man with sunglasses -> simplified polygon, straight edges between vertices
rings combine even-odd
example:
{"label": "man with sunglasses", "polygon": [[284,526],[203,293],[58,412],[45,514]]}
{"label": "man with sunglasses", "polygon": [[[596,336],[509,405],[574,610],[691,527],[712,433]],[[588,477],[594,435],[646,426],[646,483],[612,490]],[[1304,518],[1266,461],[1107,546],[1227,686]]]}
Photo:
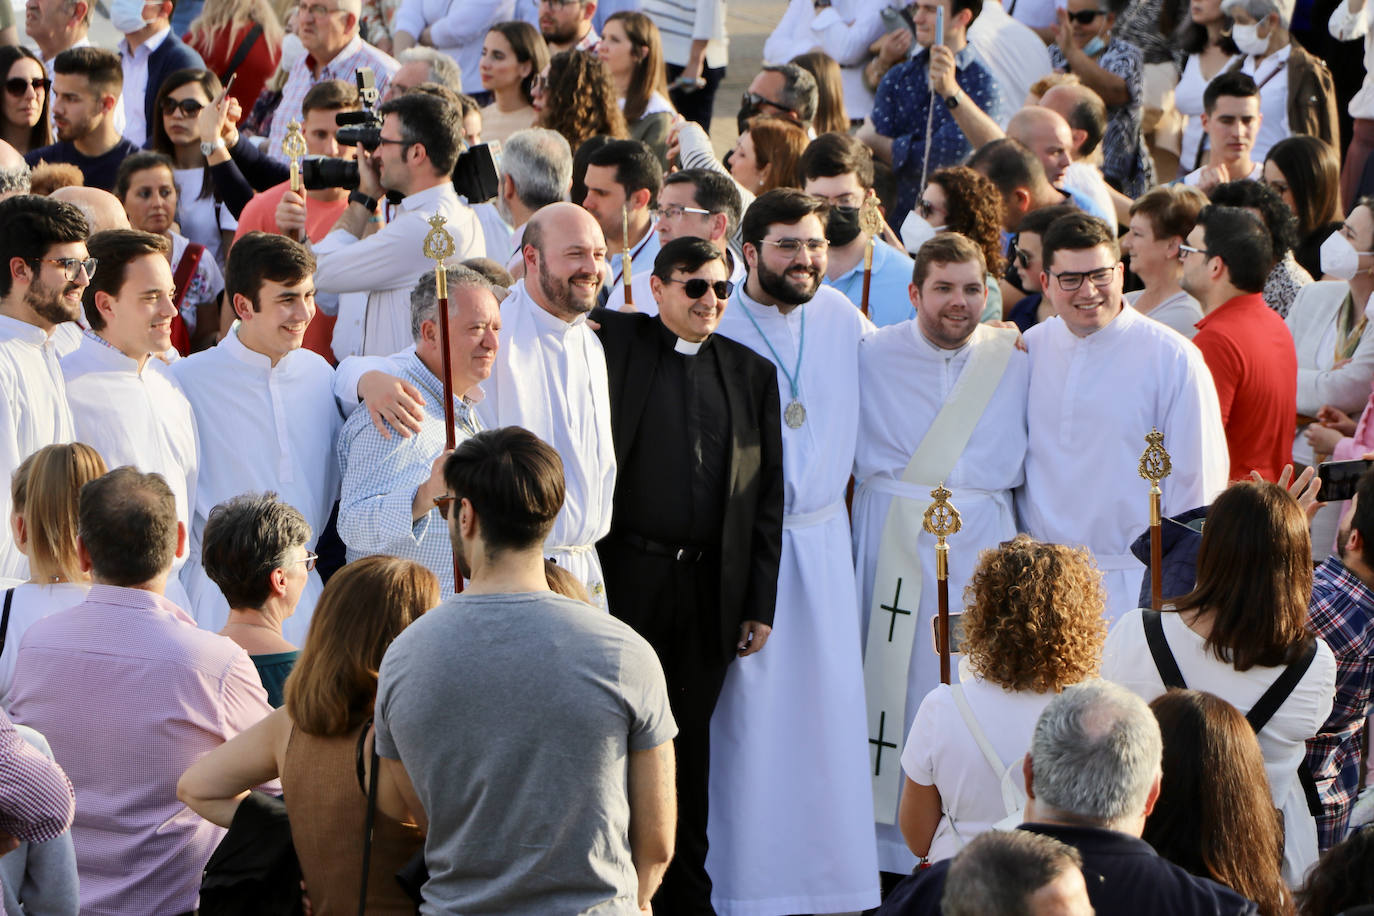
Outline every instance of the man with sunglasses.
{"label": "man with sunglasses", "polygon": [[812,125],[818,106],[818,89],[814,76],[795,63],[778,64],[764,64],[743,95],[740,108],[737,114],[737,125],[739,132],[743,133],[749,120],[756,115],[770,115],[793,121],[813,135]]}
{"label": "man with sunglasses", "polygon": [[[379,553],[414,560],[434,572],[444,596],[455,592],[452,547],[446,522],[449,506],[441,500],[448,489],[443,478],[446,432],[442,382],[444,365],[435,278],[432,271],[421,279],[411,294],[410,323],[415,343],[413,352],[399,356],[393,371],[422,395],[423,420],[417,433],[405,437],[377,428],[365,406],[355,409],[340,432],[337,450],[342,477],[338,527],[350,561]],[[465,267],[449,267],[448,275],[451,373],[457,442],[463,441],[482,429],[474,404],[483,397],[479,384],[490,376],[498,347],[501,313],[491,286],[479,275]]]}
{"label": "man with sunglasses", "polygon": [[679,814],[675,854],[653,908],[659,914],[710,912],[711,880],[706,871],[710,720],[731,660],[759,652],[771,631],[782,535],[783,472],[778,393],[773,365],[747,347],[714,333],[734,289],[722,250],[703,238],[683,237],[666,243],[655,259],[649,287],[658,306],[656,318],[601,309],[592,314],[607,358],[613,438],[618,468],[610,533],[597,545],[615,616],[629,624],[653,646],[665,670],[673,715],[680,729],[675,743]]}
{"label": "man with sunglasses", "polygon": [[1298,364],[1293,336],[1283,319],[1266,305],[1261,291],[1275,259],[1269,233],[1254,215],[1240,208],[1210,205],[1203,208],[1179,255],[1184,264],[1180,285],[1200,303],[1204,312],[1193,340],[1208,365],[1217,390],[1230,456],[1230,480],[1247,479],[1251,470],[1258,470],[1266,480],[1276,480],[1285,465],[1291,463],[1296,424]]}
{"label": "man with sunglasses", "polygon": [[[46,445],[75,441],[75,431],[53,337],[54,329],[80,317],[82,293],[97,265],[90,260],[86,246],[87,222],[76,207],[29,194],[0,200],[0,251],[5,252],[6,264],[0,276],[0,390],[6,393],[0,400],[0,480],[8,480],[24,459]],[[12,543],[11,525],[0,530],[0,578],[27,578],[28,562]],[[10,518],[10,487],[0,487],[0,517]]]}
{"label": "man with sunglasses", "polygon": [[112,115],[121,97],[124,77],[120,59],[116,53],[96,47],[83,47],[62,51],[54,63],[55,75],[52,91],[52,110],[58,141],[52,145],[32,150],[24,157],[31,167],[42,161],[53,163],[70,163],[81,169],[86,186],[112,191],[115,185],[118,168],[125,158],[139,151],[139,147],[121,135]]}
{"label": "man with sunglasses", "polygon": [[1024,337],[1030,354],[1029,435],[1025,484],[1017,495],[1017,510],[1023,529],[1043,541],[1087,545],[1102,570],[1109,620],[1137,606],[1144,568],[1128,549],[1148,521],[1144,487],[1137,471],[1146,436],[1154,428],[1161,432],[1174,469],[1161,483],[1164,516],[1209,504],[1227,483],[1229,462],[1217,391],[1201,353],[1184,336],[1122,304],[1123,269],[1114,231],[1097,218],[1073,212],[1054,221],[1042,235],[1042,288],[1059,316],[1031,328]]}

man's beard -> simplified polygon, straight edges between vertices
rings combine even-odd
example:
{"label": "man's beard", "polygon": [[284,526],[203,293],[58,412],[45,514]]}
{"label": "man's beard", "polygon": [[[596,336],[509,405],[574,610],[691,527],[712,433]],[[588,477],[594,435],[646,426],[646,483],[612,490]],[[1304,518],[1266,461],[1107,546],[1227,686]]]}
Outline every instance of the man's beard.
{"label": "man's beard", "polygon": [[547,44],[568,44],[572,42],[577,38],[580,22],[575,22],[567,27],[556,25],[554,27],[554,31],[546,32],[541,32]]}
{"label": "man's beard", "polygon": [[[585,273],[579,273],[565,279],[555,277],[541,266],[537,276],[540,289],[549,304],[557,311],[563,314],[575,316],[589,312],[596,303],[596,295],[600,288],[599,286],[594,290],[590,301],[582,302],[575,297],[571,281],[591,276]],[[595,279],[600,280],[599,275]]]}
{"label": "man's beard", "polygon": [[791,264],[783,272],[773,272],[765,265],[761,257],[756,261],[756,271],[760,288],[769,295],[778,301],[793,306],[805,304],[813,298],[820,285],[820,269],[815,263],[804,269],[811,275],[810,289],[805,292],[799,291],[789,283],[786,273],[794,268]]}
{"label": "man's beard", "polygon": [[23,302],[40,317],[54,324],[77,320],[80,314],[80,307],[69,307],[64,295],[67,291],[79,288],[73,283],[67,283],[55,292],[40,280],[36,278],[25,295]]}

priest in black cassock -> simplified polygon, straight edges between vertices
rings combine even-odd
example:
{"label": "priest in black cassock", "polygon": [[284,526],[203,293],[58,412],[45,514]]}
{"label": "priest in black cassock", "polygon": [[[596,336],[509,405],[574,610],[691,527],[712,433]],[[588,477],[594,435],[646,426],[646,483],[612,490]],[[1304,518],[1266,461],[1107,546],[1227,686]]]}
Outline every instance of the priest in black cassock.
{"label": "priest in black cassock", "polygon": [[709,723],[730,661],[762,650],[773,623],[783,518],[783,468],[776,373],[773,364],[737,342],[713,335],[733,290],[724,253],[708,241],[683,237],[666,243],[655,260],[650,287],[660,310],[657,317],[599,309],[593,312],[608,367],[612,433],[618,468],[610,534],[598,544],[611,611],[649,641],[661,659],[679,732],[675,742],[679,815],[675,855],[653,904],[655,914],[711,914],[711,881],[706,872],[709,751]]}

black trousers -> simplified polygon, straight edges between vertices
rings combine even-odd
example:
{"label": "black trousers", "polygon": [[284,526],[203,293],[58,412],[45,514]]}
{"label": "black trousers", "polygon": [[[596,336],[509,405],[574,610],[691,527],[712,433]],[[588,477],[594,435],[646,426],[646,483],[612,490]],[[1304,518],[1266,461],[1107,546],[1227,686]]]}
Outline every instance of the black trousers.
{"label": "black trousers", "polygon": [[[702,76],[706,84],[703,88],[690,92],[685,92],[675,89],[670,89],[669,98],[677,110],[685,119],[699,123],[709,136],[715,100],[718,88],[726,73],[726,67],[713,68],[704,67]],[[684,68],[678,65],[668,64],[666,68],[667,81],[671,84],[680,76]]]}
{"label": "black trousers", "polygon": [[706,870],[710,737],[709,726],[730,659],[722,650],[719,621],[719,565],[715,557],[691,564],[640,551],[611,538],[597,545],[612,614],[630,625],[653,646],[664,669],[671,709],[680,731],[674,742],[678,793],[678,818],[675,854],[652,904],[656,916],[714,914],[710,901],[712,883]]}

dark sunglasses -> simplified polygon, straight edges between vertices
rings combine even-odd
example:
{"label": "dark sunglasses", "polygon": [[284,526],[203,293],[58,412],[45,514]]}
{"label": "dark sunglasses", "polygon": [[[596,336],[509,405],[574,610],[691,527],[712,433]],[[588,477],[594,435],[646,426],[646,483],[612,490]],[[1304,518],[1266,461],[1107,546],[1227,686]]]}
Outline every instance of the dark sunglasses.
{"label": "dark sunglasses", "polygon": [[1100,16],[1106,15],[1107,11],[1099,9],[1092,10],[1084,10],[1066,13],[1068,19],[1077,24],[1086,26],[1091,24]]}
{"label": "dark sunglasses", "polygon": [[742,106],[750,109],[755,110],[764,105],[767,105],[785,112],[795,113],[795,109],[781,104],[771,100],[757,93],[745,91],[743,95],[742,102]]}
{"label": "dark sunglasses", "polygon": [[195,99],[188,98],[177,101],[169,97],[161,100],[161,109],[164,115],[172,116],[179,108],[184,117],[194,117],[206,106]]}
{"label": "dark sunglasses", "polygon": [[671,278],[665,282],[681,284],[686,295],[691,299],[700,299],[707,293],[708,289],[713,290],[717,299],[726,300],[733,294],[734,283],[728,280],[714,281],[709,281],[703,278],[695,278],[684,280]]}
{"label": "dark sunglasses", "polygon": [[20,77],[6,79],[4,86],[7,93],[12,96],[18,98],[23,97],[30,86],[38,93],[44,93],[48,91],[52,82],[45,77],[27,79]]}
{"label": "dark sunglasses", "polygon": [[1030,254],[1026,251],[1015,246],[1012,253],[1016,261],[1022,269],[1028,269],[1030,265]]}

